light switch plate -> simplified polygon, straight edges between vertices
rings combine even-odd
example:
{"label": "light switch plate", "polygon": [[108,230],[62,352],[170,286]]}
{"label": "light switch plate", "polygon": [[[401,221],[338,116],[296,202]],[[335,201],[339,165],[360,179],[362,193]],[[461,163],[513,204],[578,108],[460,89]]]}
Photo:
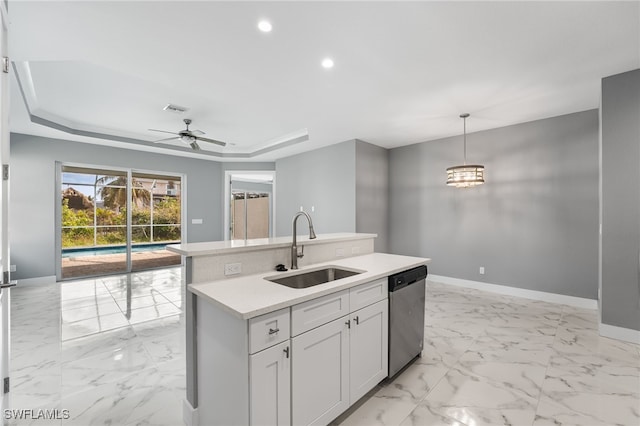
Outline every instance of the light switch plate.
{"label": "light switch plate", "polygon": [[336,257],[344,257],[345,255],[345,253],[344,248],[337,248],[335,252]]}
{"label": "light switch plate", "polygon": [[197,219],[192,219],[191,222],[193,224],[203,224],[203,219],[199,218]]}

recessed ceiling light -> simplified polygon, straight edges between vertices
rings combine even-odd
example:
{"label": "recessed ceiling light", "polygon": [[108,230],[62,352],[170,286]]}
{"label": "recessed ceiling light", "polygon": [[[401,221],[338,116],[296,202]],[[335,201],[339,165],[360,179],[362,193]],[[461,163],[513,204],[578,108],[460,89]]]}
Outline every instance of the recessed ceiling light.
{"label": "recessed ceiling light", "polygon": [[258,26],[259,30],[263,32],[271,32],[272,28],[272,24],[268,21],[264,20],[260,20],[262,21],[259,21]]}
{"label": "recessed ceiling light", "polygon": [[330,58],[324,58],[322,62],[322,67],[326,68],[324,69],[329,69],[333,67],[334,65],[334,61]]}

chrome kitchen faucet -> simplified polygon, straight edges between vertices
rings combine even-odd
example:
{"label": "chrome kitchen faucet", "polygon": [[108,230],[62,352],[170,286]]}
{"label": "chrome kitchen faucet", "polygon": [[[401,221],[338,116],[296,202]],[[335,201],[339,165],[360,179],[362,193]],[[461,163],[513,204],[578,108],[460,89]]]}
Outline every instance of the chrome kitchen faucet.
{"label": "chrome kitchen faucet", "polygon": [[303,211],[300,211],[295,214],[293,218],[292,225],[292,230],[293,240],[291,250],[291,257],[292,255],[291,264],[291,269],[298,269],[297,259],[303,257],[303,252],[299,254],[297,246],[297,235],[296,225],[298,217],[302,215],[306,216],[309,224],[309,239],[315,239],[316,235],[314,231],[312,220],[309,214]]}

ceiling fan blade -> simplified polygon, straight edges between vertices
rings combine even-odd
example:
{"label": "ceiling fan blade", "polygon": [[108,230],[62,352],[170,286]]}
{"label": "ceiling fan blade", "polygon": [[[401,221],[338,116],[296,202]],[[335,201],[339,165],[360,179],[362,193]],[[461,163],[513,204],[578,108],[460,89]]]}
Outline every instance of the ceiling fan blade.
{"label": "ceiling fan blade", "polygon": [[166,133],[176,135],[178,135],[178,133],[161,130],[155,129],[147,129],[150,131]]}
{"label": "ceiling fan blade", "polygon": [[190,133],[193,135],[203,135],[206,133],[200,130],[190,130]]}
{"label": "ceiling fan blade", "polygon": [[196,137],[197,140],[216,144],[224,147],[224,146],[228,145],[224,142],[212,139],[201,137]]}
{"label": "ceiling fan blade", "polygon": [[155,143],[166,141],[172,140],[176,140],[180,139],[179,135],[178,137],[172,137],[158,140],[152,141]]}

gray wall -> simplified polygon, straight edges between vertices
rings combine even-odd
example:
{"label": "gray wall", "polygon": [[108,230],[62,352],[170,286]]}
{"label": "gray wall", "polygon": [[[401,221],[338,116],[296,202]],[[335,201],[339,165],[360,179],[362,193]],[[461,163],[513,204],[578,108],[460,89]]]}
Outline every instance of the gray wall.
{"label": "gray wall", "polygon": [[365,233],[377,233],[378,236],[375,241],[375,252],[388,252],[389,210],[389,150],[358,140],[356,144],[356,232]]}
{"label": "gray wall", "polygon": [[[355,140],[342,143],[281,159],[276,161],[276,236],[291,236],[291,219],[301,206],[311,215],[316,233],[355,232]],[[306,233],[304,219],[299,219],[298,232]],[[312,205],[316,210],[312,212]]]}
{"label": "gray wall", "polygon": [[[18,279],[55,275],[55,238],[56,226],[54,214],[59,192],[55,185],[55,161],[103,166],[126,167],[182,174],[186,175],[187,225],[187,242],[222,240],[223,220],[222,192],[224,168],[235,168],[245,170],[259,168],[273,169],[273,163],[255,163],[229,164],[210,161],[156,154],[19,134],[11,134],[10,228],[11,263],[17,265],[17,272],[11,276]],[[191,225],[191,218],[203,218],[203,225]]]}
{"label": "gray wall", "polygon": [[[445,186],[445,169],[463,162],[462,137],[448,138],[390,150],[390,248],[393,253],[432,257],[430,272],[434,274],[593,299],[597,299],[598,253],[598,110],[592,110],[486,131],[468,134],[468,156],[469,163],[480,163],[486,166],[486,185],[465,190]],[[479,275],[479,266],[486,267],[486,275]],[[473,129],[473,114],[466,127]]]}
{"label": "gray wall", "polygon": [[640,69],[602,79],[601,122],[601,171],[602,181],[601,212],[602,237],[601,242],[601,301],[602,323],[636,330],[640,329],[640,132]]}

